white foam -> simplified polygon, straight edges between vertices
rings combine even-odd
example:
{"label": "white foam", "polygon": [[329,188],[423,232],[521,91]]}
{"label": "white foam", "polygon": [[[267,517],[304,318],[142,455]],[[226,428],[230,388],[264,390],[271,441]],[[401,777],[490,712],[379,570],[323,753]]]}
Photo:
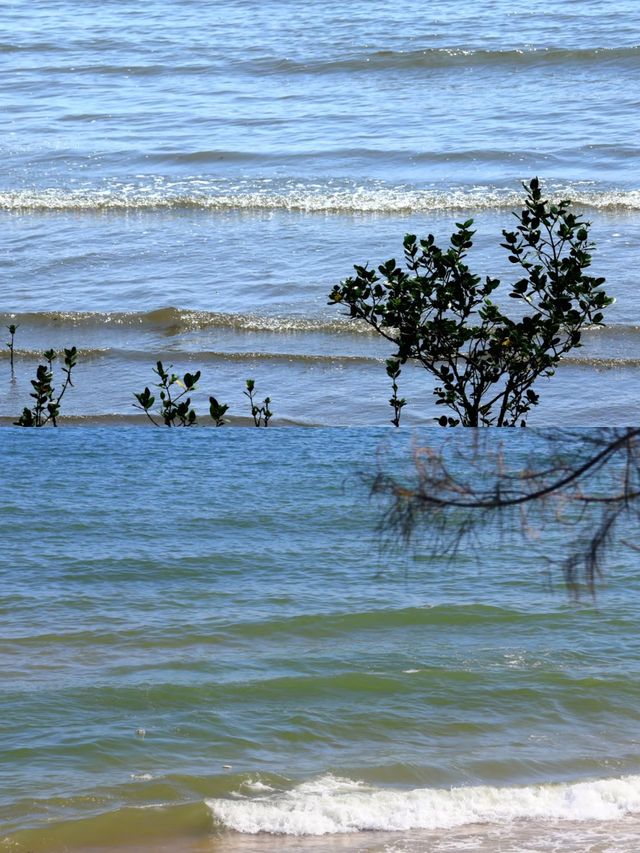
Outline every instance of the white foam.
{"label": "white foam", "polygon": [[241,788],[249,790],[255,792],[273,792],[275,789],[271,786],[263,782],[258,779],[248,779],[242,783]]}
{"label": "white foam", "polygon": [[469,824],[503,824],[518,820],[551,820],[590,821],[612,820],[640,811],[640,776],[572,783],[503,787],[482,786],[453,788],[449,790],[424,788],[405,791],[374,788],[358,782],[328,775],[302,784],[291,790],[243,800],[214,799],[206,801],[216,821],[226,827],[242,833],[267,833],[299,836],[368,831],[405,831],[415,829],[433,830],[459,827]]}
{"label": "white foam", "polygon": [[[192,187],[178,190],[167,187],[140,188],[124,191],[121,186],[104,189],[89,189],[82,191],[67,191],[51,188],[0,192],[0,209],[11,211],[64,211],[200,209],[210,211],[225,211],[242,210],[253,211],[276,210],[313,213],[394,213],[448,211],[519,209],[522,203],[522,192],[496,189],[444,190],[425,190],[390,187],[377,189],[355,187],[351,189],[332,189],[288,188],[281,192],[257,188],[252,192],[241,191],[221,192],[213,190],[193,192]],[[640,209],[640,190],[584,190],[569,186],[561,191],[550,192],[550,199],[555,202],[568,197],[576,204],[598,209]]]}

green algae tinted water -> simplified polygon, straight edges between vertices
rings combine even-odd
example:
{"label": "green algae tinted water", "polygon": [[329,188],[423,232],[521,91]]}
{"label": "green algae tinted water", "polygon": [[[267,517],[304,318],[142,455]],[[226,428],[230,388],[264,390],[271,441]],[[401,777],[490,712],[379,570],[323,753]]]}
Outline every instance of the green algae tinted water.
{"label": "green algae tinted water", "polygon": [[[455,850],[635,850],[640,808],[640,643],[636,626],[640,595],[636,566],[614,555],[596,607],[570,603],[559,579],[516,540],[500,541],[491,533],[450,562],[431,558],[420,540],[413,551],[382,551],[376,531],[379,513],[359,475],[381,464],[408,471],[412,443],[411,434],[386,430],[251,430],[155,431],[125,427],[24,432],[6,428],[1,435],[0,566],[0,849],[41,851],[94,849],[398,851]],[[552,553],[562,551],[562,531],[549,530]],[[417,438],[432,441],[443,434],[424,430]]]}

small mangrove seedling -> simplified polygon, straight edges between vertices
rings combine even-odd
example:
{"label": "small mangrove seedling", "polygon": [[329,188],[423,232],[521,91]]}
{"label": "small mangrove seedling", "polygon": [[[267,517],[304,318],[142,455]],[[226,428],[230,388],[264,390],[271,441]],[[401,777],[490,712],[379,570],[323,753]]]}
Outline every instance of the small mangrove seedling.
{"label": "small mangrove seedling", "polygon": [[[156,414],[167,427],[189,427],[196,424],[196,412],[191,407],[191,400],[186,395],[195,390],[201,374],[200,370],[193,374],[185,373],[181,380],[177,374],[169,372],[173,365],[169,365],[168,372],[159,359],[153,372],[159,377],[159,382],[155,383],[155,387],[159,388],[160,408]],[[161,425],[151,413],[156,398],[151,392],[149,387],[145,387],[144,391],[134,395],[137,401],[133,406],[142,410],[156,427]],[[174,392],[176,387],[183,389],[178,393]]]}
{"label": "small mangrove seedling", "polygon": [[397,380],[401,371],[399,359],[391,358],[386,360],[386,370],[387,374],[392,381],[392,396],[389,400],[390,405],[394,411],[394,416],[391,422],[394,426],[399,427],[400,423],[401,410],[406,404],[406,399],[398,397],[398,387]]}
{"label": "small mangrove seedling", "polygon": [[220,404],[215,397],[211,396],[209,398],[210,407],[209,409],[211,418],[214,420],[216,427],[222,427],[226,422],[223,417],[228,410],[228,405]]}
{"label": "small mangrove seedling", "polygon": [[9,348],[10,356],[10,362],[11,374],[13,378],[14,372],[14,340],[16,331],[19,326],[12,324],[6,327],[8,328],[10,335],[10,341],[5,345]]}
{"label": "small mangrove seedling", "polygon": [[243,393],[248,397],[250,403],[252,416],[256,427],[267,427],[273,414],[269,407],[272,399],[269,396],[264,399],[261,406],[257,405],[254,398],[255,383],[253,379],[246,379],[246,389]]}
{"label": "small mangrove seedling", "polygon": [[71,378],[71,373],[77,362],[77,348],[64,349],[64,367],[61,368],[64,378],[59,394],[56,396],[53,384],[53,362],[57,357],[57,353],[51,349],[42,354],[46,363],[38,365],[35,379],[31,380],[33,391],[30,395],[35,401],[31,408],[25,407],[21,415],[14,425],[25,427],[42,427],[49,423],[56,428],[60,410],[61,401],[68,387],[73,385]]}

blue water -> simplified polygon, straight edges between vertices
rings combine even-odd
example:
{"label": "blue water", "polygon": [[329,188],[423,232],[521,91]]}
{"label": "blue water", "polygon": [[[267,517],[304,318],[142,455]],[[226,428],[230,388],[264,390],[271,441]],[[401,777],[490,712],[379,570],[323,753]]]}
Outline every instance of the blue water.
{"label": "blue water", "polygon": [[73,2],[10,4],[5,11],[2,52],[6,69],[8,188],[56,185],[65,190],[106,179],[137,181],[139,170],[162,177],[257,178],[393,178],[461,184],[498,182],[503,185],[537,170],[554,179],[615,183],[620,189],[636,189],[631,161],[637,150],[634,83],[638,72],[638,27],[635,4],[629,0],[604,7],[600,2],[530,4],[501,0],[478,6],[464,1],[392,8],[381,2],[342,3],[312,2],[300,8],[286,0],[265,2],[181,3],[157,1],[141,6],[109,1],[88,15],[84,5]]}
{"label": "blue water", "polygon": [[[376,528],[380,513],[357,474],[376,465],[382,440],[394,470],[409,468],[411,435],[391,431],[385,344],[327,305],[327,293],[358,264],[399,256],[406,231],[447,239],[456,222],[473,216],[477,229],[470,265],[509,282],[511,271],[498,239],[522,201],[520,182],[538,174],[549,197],[569,196],[592,223],[594,269],[615,299],[603,330],[592,330],[541,391],[531,425],[635,423],[640,395],[638,108],[640,25],[635,2],[409,3],[223,0],[218,3],[109,0],[91,8],[74,0],[8,1],[0,11],[0,220],[0,325],[17,324],[13,373],[4,339],[0,359],[0,422],[11,423],[29,402],[30,381],[43,349],[77,345],[81,356],[62,408],[67,430],[1,430],[0,565],[0,847],[33,852],[109,848],[202,852],[351,851],[636,851],[640,796],[636,566],[629,553],[614,553],[595,608],[588,599],[576,607],[536,548],[488,536],[449,563],[432,558],[423,540],[414,550],[383,551]],[[273,426],[314,426],[320,429],[195,430],[185,436],[132,426],[134,394],[151,383],[157,358],[181,372],[203,370],[194,404],[201,416],[212,393],[228,405],[231,423],[248,423],[245,379],[272,398]],[[424,426],[436,415],[429,376],[408,366],[402,374],[403,423]],[[553,555],[567,549],[563,530],[544,531]]]}
{"label": "blue water", "polygon": [[[377,470],[412,473],[410,435],[389,430],[221,430],[182,432],[97,428],[39,431],[2,430],[0,528],[3,544],[0,578],[1,757],[0,814],[2,849],[50,851],[130,844],[135,849],[275,850],[302,832],[292,849],[406,850],[459,849],[460,833],[475,837],[476,848],[522,850],[529,835],[539,840],[537,849],[583,850],[590,833],[613,833],[621,845],[600,850],[635,850],[640,799],[637,612],[639,591],[633,552],[613,552],[596,600],[570,601],[558,566],[544,560],[562,554],[568,544],[566,527],[549,524],[542,539],[499,538],[490,528],[451,560],[432,555],[424,528],[410,549],[382,549],[377,528],[382,509],[361,477]],[[518,431],[505,452],[514,466],[529,446],[528,431]],[[431,429],[414,437],[418,444],[439,442],[443,434]]]}
{"label": "blue water", "polygon": [[[338,310],[327,305],[327,292],[358,263],[376,263],[400,253],[403,234],[433,232],[444,241],[458,219],[475,216],[478,232],[471,263],[481,274],[512,276],[498,239],[521,202],[520,182],[538,174],[550,196],[572,196],[593,223],[594,271],[605,276],[616,303],[608,312],[609,334],[586,333],[585,344],[547,385],[530,423],[627,423],[637,416],[639,352],[636,274],[638,251],[638,83],[640,28],[634,3],[517,2],[409,4],[289,2],[108,2],[88,11],[84,3],[62,1],[4,4],[0,47],[3,93],[0,181],[0,210],[5,238],[0,249],[0,320],[19,323],[17,388],[0,390],[0,417],[13,418],[21,409],[39,352],[51,346],[79,346],[85,374],[67,403],[68,415],[126,418],[158,355],[174,359],[179,369],[203,369],[208,393],[223,394],[236,418],[242,415],[244,378],[252,375],[268,387],[281,423],[340,425],[386,423],[388,389],[382,363],[389,349],[369,336],[352,333]],[[435,415],[428,376],[406,372],[406,421],[427,422]],[[77,312],[95,313],[89,330]]]}

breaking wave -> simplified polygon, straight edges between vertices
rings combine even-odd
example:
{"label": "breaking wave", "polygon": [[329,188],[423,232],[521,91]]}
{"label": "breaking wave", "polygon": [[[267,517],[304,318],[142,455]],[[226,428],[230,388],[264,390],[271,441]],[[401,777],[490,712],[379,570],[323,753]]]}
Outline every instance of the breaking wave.
{"label": "breaking wave", "polygon": [[[156,189],[114,187],[106,189],[68,190],[53,188],[0,191],[0,210],[19,212],[71,212],[193,210],[216,212],[251,211],[279,211],[345,214],[370,213],[386,214],[449,211],[518,209],[522,203],[522,194],[511,190],[485,189],[424,190],[400,188],[359,188],[347,189],[286,187],[281,191],[264,189],[258,186],[254,191],[217,192],[214,187],[201,190],[185,188],[174,190],[168,187]],[[568,187],[550,195],[554,201],[569,196],[575,204],[597,210],[640,210],[640,190],[619,190],[599,191]]]}
{"label": "breaking wave", "polygon": [[359,782],[328,775],[286,791],[248,798],[238,795],[233,799],[210,799],[206,801],[217,824],[242,833],[266,833],[299,836],[370,831],[405,831],[415,829],[447,829],[472,824],[503,824],[521,820],[590,821],[613,820],[640,811],[640,776],[572,783],[531,785],[516,787],[475,786],[446,789],[423,788],[405,791],[374,788]]}
{"label": "breaking wave", "polygon": [[281,333],[314,332],[376,335],[374,331],[364,323],[339,316],[333,317],[308,317],[301,315],[272,315],[223,313],[167,307],[145,312],[126,311],[98,312],[81,311],[77,312],[51,311],[26,313],[0,313],[0,319],[4,324],[15,323],[44,328],[67,326],[86,328],[113,327],[160,331],[168,335],[208,329],[224,329]]}

